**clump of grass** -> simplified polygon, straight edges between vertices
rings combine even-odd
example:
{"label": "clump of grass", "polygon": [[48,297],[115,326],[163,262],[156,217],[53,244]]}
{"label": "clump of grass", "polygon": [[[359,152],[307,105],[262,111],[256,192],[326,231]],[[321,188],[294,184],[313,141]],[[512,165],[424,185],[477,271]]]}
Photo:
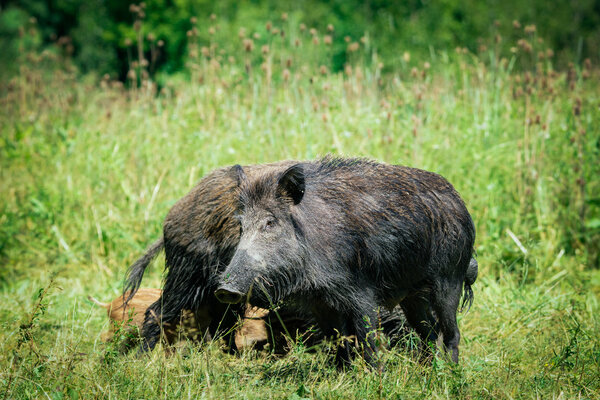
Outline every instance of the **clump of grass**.
{"label": "clump of grass", "polygon": [[[109,78],[80,77],[71,66],[67,50],[24,56],[19,75],[0,85],[0,261],[8,267],[1,270],[0,393],[5,398],[57,397],[170,398],[192,397],[389,398],[432,398],[597,397],[600,386],[597,372],[600,368],[599,269],[600,222],[598,72],[589,60],[556,70],[551,50],[538,40],[536,30],[521,23],[512,36],[483,38],[476,54],[463,49],[433,52],[426,64],[405,53],[383,66],[369,37],[338,38],[334,27],[305,27],[289,15],[256,30],[229,26],[215,17],[208,28],[190,20],[188,71],[180,76],[151,78],[152,56],[138,50],[155,41],[141,26],[131,54],[132,75],[126,85]],[[384,372],[371,372],[360,358],[347,371],[336,371],[326,345],[311,350],[296,342],[287,357],[249,351],[235,357],[221,352],[219,341],[167,355],[160,349],[141,358],[119,354],[99,339],[107,320],[83,300],[89,295],[110,298],[119,294],[125,269],[161,231],[161,222],[169,208],[207,172],[222,165],[266,162],[285,158],[308,159],[328,153],[365,156],[440,172],[452,182],[465,199],[476,223],[479,278],[474,286],[475,301],[469,313],[461,315],[461,365],[448,365],[442,357],[423,365],[414,354],[415,340],[410,337],[383,355]],[[348,61],[343,71],[334,71],[330,44],[346,42]],[[145,279],[144,286],[160,287],[160,259]],[[218,36],[233,32],[230,48],[219,48]],[[209,28],[208,41],[196,32]],[[141,6],[131,10],[142,21]],[[62,292],[36,289],[60,287]]]}

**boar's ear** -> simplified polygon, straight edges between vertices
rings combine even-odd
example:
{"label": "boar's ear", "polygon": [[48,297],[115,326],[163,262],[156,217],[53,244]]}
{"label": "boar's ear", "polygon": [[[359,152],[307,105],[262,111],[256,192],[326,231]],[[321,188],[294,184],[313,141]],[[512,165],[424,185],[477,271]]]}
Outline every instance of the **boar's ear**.
{"label": "boar's ear", "polygon": [[295,205],[299,204],[303,197],[305,189],[305,178],[303,168],[301,164],[297,164],[290,167],[282,174],[277,183],[276,194],[278,198],[288,198],[292,200]]}
{"label": "boar's ear", "polygon": [[247,176],[242,167],[238,164],[236,164],[229,170],[228,175],[235,181],[237,186],[239,187],[248,180]]}

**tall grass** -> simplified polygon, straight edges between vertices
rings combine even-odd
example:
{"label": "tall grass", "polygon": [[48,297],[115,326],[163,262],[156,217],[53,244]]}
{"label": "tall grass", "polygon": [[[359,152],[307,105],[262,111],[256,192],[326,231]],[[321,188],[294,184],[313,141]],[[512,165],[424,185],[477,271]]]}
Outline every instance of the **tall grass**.
{"label": "tall grass", "polygon": [[[266,25],[259,38],[248,31],[230,39],[231,52],[222,53],[218,41],[202,45],[191,30],[187,77],[161,77],[161,86],[151,79],[143,51],[133,57],[126,86],[109,78],[80,77],[60,51],[26,54],[18,76],[0,85],[0,260],[2,264],[0,302],[0,398],[457,398],[598,398],[600,394],[600,274],[599,270],[600,202],[599,71],[587,62],[562,71],[553,70],[551,50],[544,48],[531,27],[514,39],[491,38],[476,55],[463,50],[433,51],[427,64],[411,62],[408,52],[389,65],[381,65],[367,37],[348,39],[348,63],[344,71],[332,73],[327,42],[345,40],[326,27],[319,32],[288,26],[285,36]],[[222,165],[259,163],[283,159],[310,159],[329,153],[367,157],[436,171],[450,180],[465,199],[477,227],[476,247],[480,269],[473,309],[459,317],[462,336],[460,365],[449,365],[441,358],[421,366],[411,350],[411,341],[384,354],[385,372],[371,372],[359,358],[350,371],[336,371],[326,347],[313,352],[299,344],[284,358],[249,351],[235,357],[221,352],[218,342],[166,357],[160,349],[143,358],[121,356],[99,339],[108,322],[102,312],[85,299],[87,295],[108,299],[120,293],[124,271],[161,232],[161,222],[171,205],[209,171]],[[144,286],[159,287],[162,263],[160,259],[145,278]]]}

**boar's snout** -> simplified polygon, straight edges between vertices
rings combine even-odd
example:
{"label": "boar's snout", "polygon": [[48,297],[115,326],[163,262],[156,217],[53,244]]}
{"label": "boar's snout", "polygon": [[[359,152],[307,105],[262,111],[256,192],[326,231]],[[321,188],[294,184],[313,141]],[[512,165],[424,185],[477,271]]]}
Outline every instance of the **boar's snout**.
{"label": "boar's snout", "polygon": [[233,304],[237,304],[241,302],[244,298],[244,294],[226,284],[219,287],[214,293],[218,300],[223,303]]}

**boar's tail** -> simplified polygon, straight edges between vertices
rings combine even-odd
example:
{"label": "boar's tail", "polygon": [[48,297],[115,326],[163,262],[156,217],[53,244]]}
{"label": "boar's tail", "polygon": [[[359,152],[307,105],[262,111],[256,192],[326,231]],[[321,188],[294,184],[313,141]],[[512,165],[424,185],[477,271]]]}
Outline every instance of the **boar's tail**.
{"label": "boar's tail", "polygon": [[165,244],[162,237],[156,241],[146,250],[145,254],[129,267],[125,284],[123,291],[124,305],[126,306],[128,302],[135,294],[139,288],[146,268],[150,263],[163,248]]}
{"label": "boar's tail", "polygon": [[478,273],[478,264],[475,258],[471,258],[468,268],[466,272],[464,283],[464,291],[463,298],[461,306],[461,312],[465,309],[469,310],[473,302],[474,296],[473,291],[471,287],[477,279]]}

